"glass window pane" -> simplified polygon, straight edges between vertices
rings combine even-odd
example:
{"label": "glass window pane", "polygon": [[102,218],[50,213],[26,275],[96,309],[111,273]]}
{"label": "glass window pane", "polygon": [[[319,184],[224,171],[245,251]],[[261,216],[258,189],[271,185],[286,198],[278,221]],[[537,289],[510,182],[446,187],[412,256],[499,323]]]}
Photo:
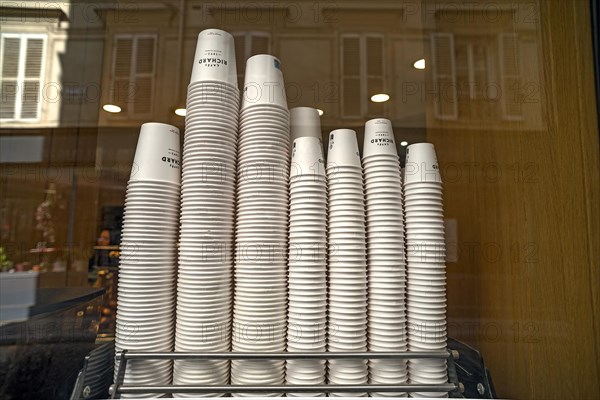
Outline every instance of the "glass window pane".
{"label": "glass window pane", "polygon": [[[191,2],[148,0],[107,4],[8,2],[0,4],[0,334],[2,344],[0,398],[69,399],[86,355],[104,349],[103,373],[90,372],[73,398],[110,398],[115,347],[141,350],[248,351],[334,350],[340,342],[348,351],[457,350],[461,355],[454,363],[466,398],[492,398],[492,378],[497,398],[600,399],[600,296],[600,153],[598,119],[600,40],[597,2],[588,0],[472,2],[447,0],[298,2]],[[143,384],[203,384],[237,384],[240,376],[255,386],[265,383],[336,382],[335,362],[302,360],[301,379],[294,380],[294,363],[277,362],[250,374],[244,363],[199,364],[180,382],[181,363],[152,364],[147,373],[127,371]],[[437,375],[414,361],[387,360],[387,370],[370,354],[367,362],[346,370],[339,382],[364,384],[448,381],[447,364],[439,363]],[[323,148],[302,171],[316,172],[297,183],[290,174],[304,153],[295,135],[321,137]],[[272,340],[258,349],[254,340],[240,345],[240,316],[254,323],[267,314]],[[358,156],[353,141],[336,165],[348,162],[353,167],[339,170],[326,167],[336,144],[330,133],[340,128],[355,131]],[[23,291],[10,284],[21,306],[6,305],[5,282],[20,275],[34,278],[38,304],[31,308]],[[273,260],[243,266],[239,246],[242,240],[268,244]],[[320,234],[302,271],[294,263],[294,240],[313,239]],[[253,72],[250,87],[243,89],[248,58],[262,54],[274,56]],[[315,336],[294,338],[293,318],[319,323],[302,327]],[[435,147],[435,161],[412,163],[430,143]],[[337,274],[338,239],[348,247],[340,255],[350,264]],[[145,148],[141,126],[157,128]],[[198,299],[183,319],[184,297]],[[131,217],[138,195],[143,198],[138,219]],[[165,345],[151,346],[153,336],[161,330]],[[127,314],[126,298],[142,306]],[[181,345],[185,322],[193,334]],[[250,301],[239,300],[247,282]],[[194,277],[184,286],[187,266]],[[367,396],[379,396],[376,390],[364,389]]]}

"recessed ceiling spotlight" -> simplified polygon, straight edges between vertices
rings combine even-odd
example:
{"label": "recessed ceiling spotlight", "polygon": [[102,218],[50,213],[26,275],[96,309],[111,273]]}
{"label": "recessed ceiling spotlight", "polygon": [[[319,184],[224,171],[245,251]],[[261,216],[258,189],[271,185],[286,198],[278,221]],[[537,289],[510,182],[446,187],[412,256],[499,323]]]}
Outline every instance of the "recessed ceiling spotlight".
{"label": "recessed ceiling spotlight", "polygon": [[407,141],[402,141],[400,144],[400,145],[405,147],[406,145],[407,147],[408,143]]}
{"label": "recessed ceiling spotlight", "polygon": [[316,109],[318,112],[319,116],[322,116],[324,113],[324,111],[320,109]]}
{"label": "recessed ceiling spotlight", "polygon": [[415,61],[413,65],[415,69],[417,69],[422,70],[426,68],[426,66],[425,59],[423,58],[416,61]]}
{"label": "recessed ceiling spotlight", "polygon": [[186,116],[186,109],[184,108],[178,108],[175,110],[175,114],[179,116],[184,117]]}
{"label": "recessed ceiling spotlight", "polygon": [[385,102],[389,100],[390,96],[388,94],[380,93],[381,94],[376,94],[372,96],[371,97],[371,101],[377,103]]}
{"label": "recessed ceiling spotlight", "polygon": [[111,113],[118,113],[122,111],[121,107],[111,104],[106,104],[102,107],[104,111]]}

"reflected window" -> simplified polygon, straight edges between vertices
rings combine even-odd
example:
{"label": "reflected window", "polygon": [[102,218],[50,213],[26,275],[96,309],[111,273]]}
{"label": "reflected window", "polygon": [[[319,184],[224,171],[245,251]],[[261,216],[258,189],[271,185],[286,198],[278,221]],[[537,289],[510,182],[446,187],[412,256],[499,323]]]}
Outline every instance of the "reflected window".
{"label": "reflected window", "polygon": [[523,101],[521,90],[522,84],[520,77],[521,66],[519,54],[519,44],[517,35],[509,33],[503,33],[498,36],[499,44],[499,56],[502,94],[502,115],[505,120],[523,120],[523,113],[522,109]]}
{"label": "reflected window", "polygon": [[42,72],[44,63],[45,49],[47,34],[32,34],[2,33],[1,37],[0,52],[0,69],[1,83],[0,96],[1,100],[0,119],[7,121],[35,121],[39,120],[41,109],[41,103],[40,99],[43,82]]}
{"label": "reflected window", "polygon": [[374,103],[370,101],[372,95],[386,93],[384,81],[384,65],[383,36],[378,34],[342,34],[341,39],[341,76],[342,92],[341,113],[343,117],[354,117],[358,118],[383,114],[383,103]]}
{"label": "reflected window", "polygon": [[481,35],[478,36],[466,35],[464,36],[455,36],[456,79],[458,88],[458,112],[461,118],[476,119],[498,118],[499,111],[497,102],[490,101],[488,94],[491,90],[497,90],[497,88],[490,88],[491,83],[495,85],[494,79],[490,75],[493,70],[490,65],[489,55],[490,43],[492,39],[487,36]]}
{"label": "reflected window", "polygon": [[245,61],[252,56],[259,54],[271,54],[271,43],[270,34],[266,32],[254,31],[248,32],[238,31],[236,32],[232,32],[235,42],[236,64],[238,80],[238,84],[240,88],[244,88],[244,81]]}
{"label": "reflected window", "polygon": [[432,33],[431,37],[433,80],[436,95],[434,101],[434,114],[437,119],[444,120],[456,120],[458,117],[458,112],[456,72],[456,67],[454,43],[454,35],[450,33]]}
{"label": "reflected window", "polygon": [[433,80],[435,89],[434,114],[438,120],[485,120],[490,119],[511,121],[523,119],[523,100],[518,37],[514,34],[502,33],[495,35],[459,35],[441,32],[431,34]]}
{"label": "reflected window", "polygon": [[157,36],[150,34],[119,34],[114,37],[112,67],[112,74],[110,95],[112,104],[119,106],[122,111],[118,117],[138,117],[151,114],[155,82]]}

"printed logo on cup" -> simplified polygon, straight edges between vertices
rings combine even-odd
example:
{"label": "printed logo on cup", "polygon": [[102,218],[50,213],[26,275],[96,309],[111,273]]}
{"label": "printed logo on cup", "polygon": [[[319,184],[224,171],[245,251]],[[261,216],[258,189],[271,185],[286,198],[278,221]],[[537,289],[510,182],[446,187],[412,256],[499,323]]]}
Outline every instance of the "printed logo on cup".
{"label": "printed logo on cup", "polygon": [[168,163],[171,168],[179,168],[180,164],[180,160],[169,157],[163,156],[162,159],[163,162]]}
{"label": "printed logo on cup", "polygon": [[[168,149],[168,153],[167,156],[163,156],[161,157],[161,161],[166,164],[171,168],[179,169],[181,164],[179,151],[171,149]],[[174,130],[173,133],[175,133]],[[178,131],[177,134],[179,134]]]}
{"label": "printed logo on cup", "polygon": [[223,51],[214,49],[208,49],[203,51],[203,55],[199,58],[198,63],[200,65],[211,68],[217,68],[221,66],[228,66],[228,60],[223,57]]}
{"label": "printed logo on cup", "polygon": [[378,138],[374,138],[369,141],[373,144],[377,144],[379,146],[384,146],[391,145],[395,144],[394,139],[390,137],[389,138],[387,133],[383,133],[379,134],[375,134],[378,136],[382,136]]}

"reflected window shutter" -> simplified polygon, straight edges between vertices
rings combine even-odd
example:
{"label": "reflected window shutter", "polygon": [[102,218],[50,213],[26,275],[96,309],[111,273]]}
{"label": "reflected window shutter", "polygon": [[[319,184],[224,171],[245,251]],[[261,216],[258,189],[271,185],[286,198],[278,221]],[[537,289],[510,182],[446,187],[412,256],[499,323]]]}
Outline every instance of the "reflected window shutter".
{"label": "reflected window shutter", "polygon": [[21,39],[16,37],[4,37],[3,35],[1,44],[2,46],[2,70],[0,90],[0,119],[11,119],[15,118],[18,83],[19,66]]}
{"label": "reflected window shutter", "polygon": [[41,77],[44,47],[44,40],[40,38],[26,38],[24,82],[22,87],[21,114],[20,118],[27,119],[38,119],[40,107]]}
{"label": "reflected window shutter", "polygon": [[375,103],[370,101],[371,96],[375,94],[386,93],[384,86],[384,62],[383,37],[369,36],[366,39],[366,58],[365,62],[367,79],[366,86],[367,93],[362,95],[367,99],[368,108],[367,112],[369,116],[378,116],[384,114],[384,103]]}
{"label": "reflected window shutter", "polygon": [[432,33],[430,38],[431,40],[431,56],[434,88],[436,95],[434,99],[434,114],[437,119],[446,120],[456,120],[458,117],[458,100],[456,82],[456,72],[454,48],[454,38],[452,33]]}
{"label": "reflected window shutter", "polygon": [[135,49],[135,76],[133,79],[135,83],[132,94],[133,96],[133,113],[138,115],[147,114],[152,112],[152,106],[154,89],[156,37],[141,36],[136,38]]}
{"label": "reflected window shutter", "polygon": [[0,95],[1,101],[0,118],[12,120],[36,120],[40,119],[41,100],[42,74],[46,39],[46,35],[26,34],[7,34],[1,36],[1,76]]}
{"label": "reflected window shutter", "polygon": [[246,60],[246,34],[242,32],[232,33],[234,40],[235,49],[236,65],[236,69],[238,81],[238,88],[244,88],[244,75]]}
{"label": "reflected window shutter", "polygon": [[502,108],[502,118],[508,120],[522,120],[523,116],[522,109],[522,96],[520,90],[521,85],[520,80],[520,63],[518,39],[515,34],[503,33],[499,35],[499,56],[501,80],[502,96],[501,104]]}
{"label": "reflected window shutter", "polygon": [[113,77],[110,95],[111,103],[117,105],[122,108],[123,112],[127,112],[129,107],[130,97],[132,82],[130,81],[131,75],[131,66],[133,51],[133,38],[129,37],[116,37],[114,42],[113,65]]}
{"label": "reflected window shutter", "polygon": [[242,76],[244,72],[246,59],[246,55],[245,51],[246,45],[246,36],[242,33],[233,33],[234,39],[235,50],[236,64],[236,68],[238,76]]}
{"label": "reflected window shutter", "polygon": [[342,116],[347,117],[361,117],[361,77],[360,38],[356,35],[343,35],[341,38],[341,48],[342,102]]}
{"label": "reflected window shutter", "polygon": [[270,45],[268,36],[258,35],[252,35],[251,46],[251,51],[250,56],[261,54],[270,54]]}
{"label": "reflected window shutter", "polygon": [[243,89],[244,83],[244,73],[247,59],[253,55],[262,54],[270,54],[270,36],[266,33],[262,34],[253,32],[236,32],[232,33],[234,39],[235,47],[236,65],[238,80],[238,86]]}

